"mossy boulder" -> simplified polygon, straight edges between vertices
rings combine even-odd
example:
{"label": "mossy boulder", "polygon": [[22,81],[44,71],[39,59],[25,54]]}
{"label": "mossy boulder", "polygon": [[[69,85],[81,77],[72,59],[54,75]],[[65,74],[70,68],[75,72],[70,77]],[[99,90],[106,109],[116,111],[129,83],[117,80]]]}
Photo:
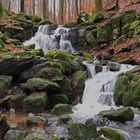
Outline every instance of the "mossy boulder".
{"label": "mossy boulder", "polygon": [[58,104],[56,105],[55,105],[51,112],[52,112],[52,114],[60,116],[60,115],[64,115],[73,113],[71,106],[67,104]]}
{"label": "mossy boulder", "polygon": [[105,128],[101,128],[101,132],[107,139],[120,140],[125,140],[125,137],[117,130],[111,128],[103,127]]}
{"label": "mossy boulder", "polygon": [[61,71],[57,68],[45,68],[43,69],[35,75],[37,76],[35,77],[39,77],[52,80],[53,81],[60,81],[64,79],[64,76]]}
{"label": "mossy boulder", "polygon": [[116,83],[113,97],[116,104],[117,105],[123,105],[127,107],[131,106],[136,107],[140,108],[139,107],[140,95],[139,96],[140,90],[139,80],[140,74],[140,68],[138,67],[135,68],[130,71],[129,71],[125,74],[119,77]]}
{"label": "mossy boulder", "polygon": [[73,92],[74,96],[79,96],[81,99],[83,95],[83,93],[85,86],[86,72],[84,71],[77,71],[73,74],[72,79],[72,84]]}
{"label": "mossy boulder", "polygon": [[24,137],[27,135],[25,131],[15,130],[9,130],[6,134],[4,138],[4,140],[24,140]]}
{"label": "mossy boulder", "polygon": [[26,81],[28,82],[21,84],[22,88],[30,90],[40,90],[55,91],[60,91],[61,88],[60,87],[58,84],[49,80],[47,80],[43,78],[32,78]]}
{"label": "mossy boulder", "polygon": [[10,128],[10,126],[8,125],[6,116],[5,116],[1,114],[0,115],[0,139],[2,140],[6,133]]}
{"label": "mossy boulder", "polygon": [[90,15],[89,14],[85,12],[81,12],[77,18],[76,20],[77,24],[80,24],[85,22],[89,20]]}
{"label": "mossy boulder", "polygon": [[11,85],[12,77],[10,76],[1,75],[0,78],[0,98],[2,98],[3,97],[10,86]]}
{"label": "mossy boulder", "polygon": [[19,91],[19,92],[12,96],[10,100],[9,99],[9,104],[10,108],[13,108],[17,111],[23,111],[23,100],[27,97],[26,94],[25,94],[21,91]]}
{"label": "mossy boulder", "polygon": [[68,125],[68,131],[70,138],[71,139],[78,140],[82,140],[95,139],[97,135],[96,129],[96,125],[95,124],[91,124],[87,125],[83,124],[72,123]]}
{"label": "mossy boulder", "polygon": [[45,111],[45,108],[47,104],[48,98],[46,93],[44,92],[39,93],[33,94],[24,99],[23,104],[23,109],[25,112],[32,113],[41,113]]}
{"label": "mossy boulder", "polygon": [[33,15],[31,16],[32,20],[32,21],[37,22],[41,22],[42,21],[42,17],[41,17],[37,15]]}
{"label": "mossy boulder", "polygon": [[124,108],[114,109],[113,109],[105,111],[100,112],[99,115],[100,116],[108,118],[110,120],[123,122],[128,121],[132,121],[134,117],[134,112],[131,108],[123,107]]}
{"label": "mossy boulder", "polygon": [[67,124],[73,121],[72,120],[72,119],[70,115],[62,115],[60,116],[59,117],[59,123],[62,124]]}
{"label": "mossy boulder", "polygon": [[69,99],[67,95],[63,94],[57,94],[59,95],[54,95],[49,98],[50,105],[53,107],[54,106],[61,103],[62,104],[68,104],[69,103]]}

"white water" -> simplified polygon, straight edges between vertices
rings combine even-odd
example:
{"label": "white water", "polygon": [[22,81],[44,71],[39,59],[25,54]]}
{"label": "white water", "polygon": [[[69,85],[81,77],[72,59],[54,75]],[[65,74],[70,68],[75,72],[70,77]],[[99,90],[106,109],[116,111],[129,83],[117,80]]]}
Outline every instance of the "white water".
{"label": "white water", "polygon": [[95,69],[95,64],[89,64],[84,62],[84,64],[88,67],[86,68],[90,71],[92,78],[87,79],[85,83],[85,88],[82,101],[82,104],[79,104],[73,107],[73,112],[72,117],[75,122],[84,123],[87,119],[92,118],[96,115],[101,111],[107,110],[112,108],[112,107],[116,108],[116,107],[113,101],[113,92],[115,84],[116,81],[118,76],[122,73],[124,73],[129,70],[130,70],[135,67],[134,66],[128,65],[123,65],[122,63],[120,71],[114,72],[109,71],[107,67],[105,66],[103,67],[103,71],[99,73],[96,74]]}
{"label": "white water", "polygon": [[73,48],[69,38],[69,33],[70,29],[62,27],[62,26],[55,27],[54,25],[41,25],[38,30],[34,37],[33,37],[29,40],[24,43],[25,46],[32,45],[30,44],[35,44],[36,48],[36,49],[41,48],[42,48],[44,52],[47,52],[49,50],[62,50],[68,52],[73,53],[76,51]]}

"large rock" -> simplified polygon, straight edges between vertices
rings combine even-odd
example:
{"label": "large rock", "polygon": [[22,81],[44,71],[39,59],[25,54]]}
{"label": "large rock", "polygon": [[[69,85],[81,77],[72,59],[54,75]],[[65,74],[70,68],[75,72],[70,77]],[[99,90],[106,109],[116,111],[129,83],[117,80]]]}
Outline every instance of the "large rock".
{"label": "large rock", "polygon": [[116,63],[112,63],[114,62],[108,64],[108,66],[110,71],[119,71],[121,67],[120,64]]}
{"label": "large rock", "polygon": [[24,71],[28,69],[33,66],[34,58],[32,57],[34,57],[32,53],[30,52],[24,51],[20,51],[22,52],[16,52],[8,55],[4,55],[0,57],[0,75],[15,75],[19,74]]}
{"label": "large rock", "polygon": [[44,92],[40,93],[38,93],[31,95],[24,99],[23,104],[23,110],[26,112],[31,113],[29,112],[34,113],[41,113],[45,111],[45,108],[47,104],[48,98],[47,99],[47,94]]}
{"label": "large rock", "polygon": [[84,125],[86,124],[80,124],[72,123],[68,125],[68,130],[70,138],[70,139],[77,140],[82,140],[95,139],[95,138],[97,135],[96,129],[96,125],[94,124]]}
{"label": "large rock", "polygon": [[110,120],[122,122],[128,121],[132,121],[134,117],[134,111],[130,108],[122,107],[124,108],[114,109],[113,109],[105,111],[100,112],[99,115],[100,116],[108,118]]}
{"label": "large rock", "polygon": [[4,138],[4,140],[24,140],[25,135],[26,137],[26,132],[25,131],[15,130],[9,130],[6,134]]}
{"label": "large rock", "polygon": [[11,76],[7,76],[4,75],[0,76],[0,98],[2,98],[3,97],[10,86],[12,79],[12,77]]}
{"label": "large rock", "polygon": [[58,104],[55,106],[54,107],[52,110],[52,114],[57,115],[62,115],[69,114],[73,113],[72,108],[71,109],[70,105],[66,104]]}
{"label": "large rock", "polygon": [[0,114],[0,139],[3,140],[3,138],[8,130],[10,129],[10,127],[7,122],[7,119],[4,115]]}
{"label": "large rock", "polygon": [[22,88],[30,90],[47,90],[49,92],[58,91],[56,92],[60,91],[61,88],[60,87],[58,84],[49,80],[47,80],[43,78],[32,78],[28,80],[26,81],[28,82],[21,84]]}
{"label": "large rock", "polygon": [[53,81],[60,81],[64,79],[64,75],[62,73],[58,68],[45,68],[43,69],[35,75],[37,76],[35,77],[41,77],[47,79],[49,79]]}
{"label": "large rock", "polygon": [[125,140],[125,137],[117,130],[110,128],[104,127],[106,128],[101,128],[101,134],[103,134],[106,138],[114,140]]}
{"label": "large rock", "polygon": [[113,95],[115,103],[117,104],[115,105],[123,105],[128,107],[131,106],[140,108],[140,86],[139,82],[140,72],[140,67],[137,67],[129,71],[125,74],[120,76],[117,81],[115,86],[114,95]]}

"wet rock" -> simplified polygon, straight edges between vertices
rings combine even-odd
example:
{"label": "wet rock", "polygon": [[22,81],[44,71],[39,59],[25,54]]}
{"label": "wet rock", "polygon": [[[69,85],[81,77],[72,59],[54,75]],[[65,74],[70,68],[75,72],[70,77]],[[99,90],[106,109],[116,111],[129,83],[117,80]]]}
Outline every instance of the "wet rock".
{"label": "wet rock", "polygon": [[93,32],[91,31],[87,31],[85,37],[87,42],[92,45],[97,43],[97,41],[95,37],[94,36]]}
{"label": "wet rock", "polygon": [[96,65],[95,68],[96,73],[102,72],[102,68],[103,70],[102,65]]}
{"label": "wet rock", "polygon": [[80,138],[82,140],[93,139],[97,136],[96,127],[96,125],[94,124],[84,125],[86,124],[80,124],[72,123],[68,125],[68,130],[70,138],[71,139],[79,140]]}
{"label": "wet rock", "polygon": [[9,130],[6,134],[4,138],[4,140],[24,140],[24,137],[27,135],[25,131],[15,130]]}
{"label": "wet rock", "polygon": [[0,78],[0,98],[2,98],[3,97],[10,86],[12,79],[12,77],[10,76],[1,75]]}
{"label": "wet rock", "polygon": [[106,138],[116,140],[125,140],[124,136],[117,130],[113,130],[115,129],[104,127],[106,128],[101,128],[101,132]]}
{"label": "wet rock", "polygon": [[67,104],[58,104],[55,106],[54,107],[51,112],[53,113],[51,114],[58,115],[62,115],[69,114],[73,113],[71,106]]}
{"label": "wet rock", "polygon": [[83,95],[83,93],[85,86],[86,72],[84,71],[77,71],[73,74],[72,79],[72,85],[74,97],[75,95],[76,97],[79,96],[80,98],[81,99]]}
{"label": "wet rock", "polygon": [[0,114],[0,139],[2,140],[6,133],[10,128],[10,127],[7,122],[7,119],[4,115]]}
{"label": "wet rock", "polygon": [[24,111],[30,113],[28,112],[35,113],[41,113],[45,111],[45,108],[47,104],[48,98],[47,99],[47,94],[44,92],[40,92],[42,93],[38,93],[31,95],[24,99],[23,104],[23,109]]}
{"label": "wet rock", "polygon": [[123,107],[124,108],[114,109],[113,109],[105,111],[100,112],[99,115],[100,116],[108,118],[109,120],[123,122],[128,121],[132,121],[134,117],[134,112],[131,108]]}
{"label": "wet rock", "polygon": [[119,71],[121,67],[118,63],[112,63],[114,62],[110,63],[109,62],[108,66],[111,72],[112,71]]}
{"label": "wet rock", "polygon": [[63,115],[61,116],[60,116],[58,121],[59,121],[60,124],[69,124],[67,123],[72,122],[72,117],[71,119],[70,115]]}

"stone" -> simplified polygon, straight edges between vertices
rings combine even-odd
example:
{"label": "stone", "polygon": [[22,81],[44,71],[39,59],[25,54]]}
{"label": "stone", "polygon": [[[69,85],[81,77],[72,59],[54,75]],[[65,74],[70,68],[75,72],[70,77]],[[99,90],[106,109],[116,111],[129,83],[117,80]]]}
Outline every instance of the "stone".
{"label": "stone", "polygon": [[105,111],[100,112],[99,115],[100,116],[108,118],[109,120],[123,122],[128,121],[132,121],[134,117],[134,112],[131,108],[124,107],[117,109],[113,109]]}
{"label": "stone", "polygon": [[51,112],[53,113],[51,114],[58,115],[61,116],[59,115],[64,115],[73,113],[71,106],[67,104],[58,104],[56,105],[55,105]]}
{"label": "stone", "polygon": [[95,138],[97,135],[96,129],[96,125],[95,124],[91,124],[87,125],[83,124],[71,123],[68,125],[68,132],[71,139],[78,140],[82,140],[95,139]]}
{"label": "stone", "polygon": [[112,63],[108,63],[109,70],[112,71],[119,71],[121,67],[120,64],[111,62]]}
{"label": "stone", "polygon": [[1,75],[0,78],[0,98],[4,97],[4,96],[11,84],[12,78],[11,76]]}
{"label": "stone", "polygon": [[125,137],[117,130],[111,128],[103,127],[105,128],[101,128],[101,132],[106,138],[116,140],[125,140]]}
{"label": "stone", "polygon": [[4,138],[4,140],[24,140],[24,137],[27,135],[25,131],[15,130],[9,130],[6,134]]}
{"label": "stone", "polygon": [[56,83],[49,80],[47,80],[43,78],[32,78],[28,80],[26,81],[28,82],[21,84],[21,85],[23,89],[34,90],[41,90],[41,91],[45,90],[49,92],[52,92],[57,91],[57,92],[61,90],[61,87]]}
{"label": "stone", "polygon": [[57,68],[43,68],[42,70],[37,73],[35,77],[39,77],[47,79],[54,81],[60,81],[64,79],[64,76],[61,71]]}
{"label": "stone", "polygon": [[24,99],[23,104],[23,110],[28,113],[31,113],[29,112],[34,113],[41,113],[45,111],[45,107],[46,107],[48,101],[47,94],[44,92],[39,93],[33,94]]}
{"label": "stone", "polygon": [[139,73],[140,69],[139,66],[127,72],[123,75],[120,76],[117,81],[115,86],[114,93],[113,97],[116,104],[117,105],[123,105],[127,107],[129,107],[130,106],[139,108],[140,107],[139,105],[140,97],[139,93],[140,91],[140,87],[139,83],[140,71]]}
{"label": "stone", "polygon": [[78,97],[82,98],[84,89],[85,87],[86,73],[85,71],[77,71],[73,74],[72,79],[72,84],[73,92],[74,96],[80,96]]}
{"label": "stone", "polygon": [[63,116],[59,116],[59,123],[62,124],[67,124],[71,122],[72,122],[72,117],[71,119],[70,115],[61,115]]}
{"label": "stone", "polygon": [[87,31],[85,36],[87,43],[91,45],[96,44],[97,44],[97,41],[93,33],[91,32],[93,31]]}

